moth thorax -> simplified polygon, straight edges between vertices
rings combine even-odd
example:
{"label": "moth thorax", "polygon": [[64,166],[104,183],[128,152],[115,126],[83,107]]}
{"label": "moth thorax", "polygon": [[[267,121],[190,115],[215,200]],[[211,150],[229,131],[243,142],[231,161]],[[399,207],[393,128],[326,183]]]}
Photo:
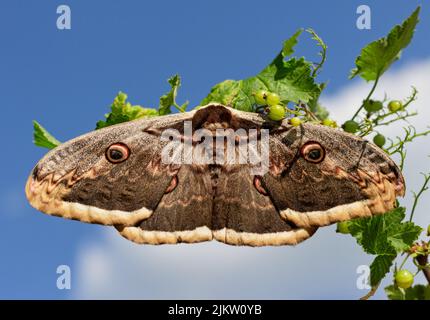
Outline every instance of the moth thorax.
{"label": "moth thorax", "polygon": [[207,121],[203,123],[202,128],[209,130],[213,132],[214,132],[218,129],[225,129],[230,128],[230,127],[229,123],[225,122],[209,122]]}

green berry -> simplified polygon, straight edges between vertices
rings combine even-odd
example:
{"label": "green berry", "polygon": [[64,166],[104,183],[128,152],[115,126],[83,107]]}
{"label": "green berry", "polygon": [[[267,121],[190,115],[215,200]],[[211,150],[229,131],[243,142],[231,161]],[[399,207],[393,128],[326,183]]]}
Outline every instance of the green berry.
{"label": "green berry", "polygon": [[347,120],[343,125],[344,132],[345,131],[351,133],[355,133],[357,132],[359,128],[359,124],[356,122],[352,120]]}
{"label": "green berry", "polygon": [[337,222],[337,227],[336,232],[343,234],[349,234],[349,225],[347,221]]}
{"label": "green berry", "polygon": [[402,102],[397,100],[394,100],[389,102],[388,107],[389,111],[394,112],[396,112],[403,108]]}
{"label": "green berry", "polygon": [[384,145],[386,141],[386,140],[385,136],[381,134],[378,134],[373,138],[373,142],[378,146],[382,148]]}
{"label": "green berry", "polygon": [[428,225],[427,230],[427,236],[430,236],[430,225]]}
{"label": "green berry", "polygon": [[365,103],[364,108],[365,110],[370,113],[380,111],[383,107],[383,106],[382,102],[373,100],[369,100]]}
{"label": "green berry", "polygon": [[413,274],[409,271],[405,269],[401,269],[403,270],[398,271],[395,276],[395,281],[398,287],[405,289],[410,288],[414,281],[414,277]]}
{"label": "green berry", "polygon": [[257,104],[262,105],[266,105],[267,103],[266,99],[268,94],[268,92],[264,90],[258,90],[254,95],[255,100]]}
{"label": "green berry", "polygon": [[271,120],[278,121],[283,119],[284,117],[285,119],[285,107],[281,105],[272,105],[274,106],[270,106],[268,116]]}
{"label": "green berry", "polygon": [[269,92],[266,96],[266,103],[270,106],[278,105],[280,103],[280,99],[279,95],[275,93]]}
{"label": "green berry", "polygon": [[337,127],[337,123],[334,120],[327,118],[323,120],[322,123],[325,127],[326,126],[330,127],[335,128]]}
{"label": "green berry", "polygon": [[332,122],[332,120],[327,118],[323,120],[322,123],[324,126],[331,126]]}
{"label": "green berry", "polygon": [[295,127],[299,126],[302,122],[300,118],[296,117],[294,117],[290,119],[290,124]]}

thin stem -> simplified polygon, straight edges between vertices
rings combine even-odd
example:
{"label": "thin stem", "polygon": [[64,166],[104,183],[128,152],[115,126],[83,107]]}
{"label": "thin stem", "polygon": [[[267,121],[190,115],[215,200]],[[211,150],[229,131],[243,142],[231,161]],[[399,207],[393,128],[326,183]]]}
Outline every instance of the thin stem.
{"label": "thin stem", "polygon": [[400,153],[400,158],[401,158],[399,166],[400,170],[403,172],[405,161],[407,153],[408,152],[404,151]]}
{"label": "thin stem", "polygon": [[314,121],[320,122],[319,121],[319,120],[311,110],[309,110],[308,106],[305,104],[302,103],[297,106],[303,111],[304,111],[305,115],[305,116]]}
{"label": "thin stem", "polygon": [[366,136],[372,132],[373,132],[374,128],[376,125],[373,124],[373,121],[372,121],[367,118],[365,119],[364,120],[364,127],[362,127],[366,130],[364,132],[363,129],[359,129],[363,132],[358,136],[362,137],[364,137]]}
{"label": "thin stem", "polygon": [[409,255],[408,253],[400,265],[399,268],[401,270],[409,257],[410,257],[410,253]]}
{"label": "thin stem", "polygon": [[414,101],[416,100],[416,97],[418,92],[416,88],[412,86],[413,91],[412,92],[411,96],[408,98],[407,102],[403,105],[403,109],[407,109],[405,108]]}
{"label": "thin stem", "polygon": [[364,101],[363,102],[359,109],[358,109],[354,115],[351,120],[354,120],[358,115],[364,107],[366,103],[367,103],[374,92],[378,83],[379,79],[379,75],[378,74],[371,89],[368,95]]}
{"label": "thin stem", "polygon": [[424,178],[424,182],[423,185],[418,193],[413,193],[414,197],[414,200],[409,221],[410,222],[412,221],[416,208],[419,199],[424,192],[428,190],[428,188],[427,186],[430,181],[430,175],[423,174]]}
{"label": "thin stem", "polygon": [[287,106],[285,109],[286,113],[287,112],[294,115],[298,116],[302,116],[302,114],[299,114],[301,113],[295,110],[289,109]]}
{"label": "thin stem", "polygon": [[402,151],[403,147],[406,143],[411,142],[416,138],[421,136],[425,136],[429,134],[430,134],[430,130],[419,133],[416,133],[416,129],[414,127],[410,126],[410,127],[404,129],[406,133],[404,138],[402,139],[399,137],[397,137],[398,142],[394,143],[392,143],[387,149],[386,147],[387,152],[391,155],[400,151]]}
{"label": "thin stem", "polygon": [[173,105],[178,111],[182,113],[183,112],[185,111],[183,110],[182,109],[179,105],[178,105],[175,103]]}
{"label": "thin stem", "polygon": [[312,76],[313,77],[315,77],[317,75],[317,71],[322,67],[326,59],[326,52],[327,52],[325,47],[323,47],[323,49],[321,53],[321,62],[317,65],[313,71]]}
{"label": "thin stem", "polygon": [[322,50],[318,53],[321,57],[321,61],[318,63],[314,63],[314,69],[311,76],[314,78],[316,77],[317,73],[322,67],[326,60],[327,46],[324,42],[316,33],[313,29],[309,28],[305,30],[312,35],[312,39],[316,41],[319,47],[320,45],[321,49]]}
{"label": "thin stem", "polygon": [[373,286],[369,292],[367,294],[360,298],[360,300],[367,300],[373,296],[376,292],[379,287],[380,283],[376,284],[378,285]]}
{"label": "thin stem", "polygon": [[[397,118],[386,121],[387,122],[378,123],[378,126],[385,126],[397,121],[401,120],[405,120],[410,117],[416,116],[417,114],[417,112],[414,112],[412,113],[397,117]],[[381,119],[385,118],[386,117],[381,117]]]}
{"label": "thin stem", "polygon": [[173,105],[176,109],[182,113],[186,112],[186,108],[188,104],[188,101],[187,101],[181,106],[177,104],[176,99],[177,94],[178,86],[175,86],[173,92]]}
{"label": "thin stem", "polygon": [[[417,112],[408,113],[405,108],[416,99],[417,91],[413,86],[413,91],[411,95],[400,111],[384,113],[375,114],[375,117],[372,118],[373,114],[368,112],[367,116],[363,119],[364,124],[361,127],[359,136],[364,137],[373,132],[375,128],[382,126],[386,126],[401,120],[405,121],[409,118],[417,115]],[[382,122],[381,121],[393,115],[397,116],[393,119]],[[382,102],[386,102],[386,97],[385,97]]]}

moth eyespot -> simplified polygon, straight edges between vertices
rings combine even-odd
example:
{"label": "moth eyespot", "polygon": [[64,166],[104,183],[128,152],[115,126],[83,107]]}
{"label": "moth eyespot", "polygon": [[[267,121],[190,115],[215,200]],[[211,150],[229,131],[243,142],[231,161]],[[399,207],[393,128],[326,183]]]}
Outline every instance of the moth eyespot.
{"label": "moth eyespot", "polygon": [[107,160],[112,163],[117,164],[122,162],[128,159],[130,152],[129,148],[124,144],[120,143],[116,143],[109,146],[106,150],[105,155]]}
{"label": "moth eyespot", "polygon": [[307,142],[306,144],[302,146],[301,150],[301,154],[304,159],[309,162],[314,163],[319,163],[323,161],[325,157],[325,151],[323,147],[317,142]]}

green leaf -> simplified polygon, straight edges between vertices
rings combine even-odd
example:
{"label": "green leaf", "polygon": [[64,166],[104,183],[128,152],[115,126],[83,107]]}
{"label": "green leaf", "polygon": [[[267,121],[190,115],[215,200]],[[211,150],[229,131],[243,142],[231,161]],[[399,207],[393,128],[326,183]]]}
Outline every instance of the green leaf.
{"label": "green leaf", "polygon": [[285,62],[283,54],[279,54],[272,63],[257,75],[254,81],[258,82],[258,86],[269,91],[277,93],[281,98],[282,101],[292,101],[296,103],[302,102],[306,103],[319,95],[321,90],[319,86],[315,82],[312,76],[312,64],[303,58],[291,58]]}
{"label": "green leaf", "polygon": [[374,260],[370,266],[370,282],[371,286],[376,286],[385,276],[390,270],[391,267],[396,256],[395,254],[391,255],[378,255]]}
{"label": "green leaf", "polygon": [[96,129],[100,129],[109,126],[145,117],[155,116],[158,115],[157,110],[150,108],[144,108],[138,105],[131,105],[127,100],[127,96],[125,93],[119,92],[115,98],[111,106],[111,112],[105,115],[106,120],[102,120],[98,121],[96,125]]}
{"label": "green leaf", "polygon": [[[358,229],[357,226],[363,227],[360,233],[356,235],[357,241],[360,239],[360,243],[366,253],[377,255],[381,255],[396,256],[396,251],[395,249],[388,240],[387,231],[387,226],[394,225],[394,222],[403,211],[396,209],[383,215],[375,216],[370,218],[364,219],[361,224],[350,226],[351,233],[355,233]],[[397,222],[400,223],[401,219]]]}
{"label": "green leaf", "polygon": [[358,75],[367,81],[375,80],[383,74],[391,65],[395,61],[399,59],[401,51],[408,46],[413,36],[414,31],[418,21],[418,16],[420,11],[420,7],[418,7],[409,18],[408,18],[400,25],[395,26],[386,37],[377,40],[372,42],[362,49],[360,54],[356,59],[356,68],[351,71],[351,79],[357,75]]}
{"label": "green leaf", "polygon": [[240,88],[240,82],[233,80],[226,80],[220,83],[219,83],[213,87],[207,97],[203,99],[200,105],[204,105],[208,104],[212,102],[216,103],[220,103],[224,105],[231,106],[233,100],[237,95]]}
{"label": "green leaf", "polygon": [[405,290],[401,289],[395,285],[386,286],[385,291],[387,295],[390,300],[430,300],[430,285],[425,285],[419,284]]}
{"label": "green leaf", "polygon": [[418,226],[411,222],[405,222],[393,230],[388,233],[388,240],[398,253],[407,250],[413,243],[418,237],[422,231],[422,228]]}
{"label": "green leaf", "polygon": [[402,291],[398,286],[394,285],[391,285],[384,288],[385,292],[387,295],[388,299],[393,300],[405,300],[405,296],[404,291]]}
{"label": "green leaf", "polygon": [[158,110],[159,115],[163,115],[170,114],[171,112],[171,107],[173,106],[177,108],[180,112],[185,112],[186,108],[188,104],[188,100],[183,104],[180,107],[176,102],[176,100],[177,92],[181,84],[181,80],[179,75],[176,74],[167,80],[170,85],[171,89],[169,92],[164,95],[160,97],[159,109]]}
{"label": "green leaf", "polygon": [[398,215],[403,211],[396,209],[383,215],[374,216],[370,218],[363,218],[350,221],[349,229],[351,234],[363,248],[366,253],[378,255],[379,254],[394,254],[395,250],[388,241],[385,227],[390,223],[398,219]]}
{"label": "green leaf", "polygon": [[284,57],[292,55],[294,52],[294,48],[297,44],[298,42],[298,38],[301,34],[303,31],[303,29],[300,29],[296,31],[295,34],[288,39],[284,41],[282,52],[282,54]]}
{"label": "green leaf", "polygon": [[33,142],[36,146],[43,147],[50,149],[52,149],[56,147],[62,143],[59,141],[48,132],[45,128],[40,125],[37,121],[33,120]]}
{"label": "green leaf", "polygon": [[351,235],[355,238],[357,242],[360,246],[362,245],[363,231],[366,227],[368,223],[368,221],[366,218],[356,219],[345,222],[348,224],[348,229]]}
{"label": "green leaf", "polygon": [[301,28],[290,38],[284,42],[282,49],[273,61],[257,75],[246,79],[237,81],[233,80],[227,80],[214,86],[207,97],[202,100],[201,105],[203,105],[213,102],[221,103],[243,111],[253,111],[256,104],[253,94],[260,90],[264,90],[276,93],[280,96],[282,102],[286,103],[290,101],[297,103],[302,102],[307,103],[312,100],[316,101],[323,87],[316,83],[312,75],[313,69],[313,64],[303,58],[297,58],[293,57],[287,60],[284,59],[294,52],[294,47],[297,43],[298,36],[303,32]]}
{"label": "green leaf", "polygon": [[399,207],[391,211],[382,215],[375,216],[368,218],[357,219],[350,221],[348,227],[352,236],[356,238],[357,242],[362,246],[365,252],[376,255],[383,254],[392,254],[396,252],[399,253],[409,248],[418,237],[422,229],[411,222],[401,222],[405,217],[405,207]]}
{"label": "green leaf", "polygon": [[408,300],[430,300],[430,285],[425,285],[419,284],[405,290],[405,299]]}
{"label": "green leaf", "polygon": [[374,286],[380,282],[389,271],[392,264],[398,253],[407,250],[418,237],[422,229],[411,222],[402,222],[405,217],[405,207],[398,207],[387,213],[380,215],[367,218],[356,219],[348,222],[348,229],[351,235],[356,238],[357,242],[367,254],[377,255],[370,267],[371,271],[371,285]]}

